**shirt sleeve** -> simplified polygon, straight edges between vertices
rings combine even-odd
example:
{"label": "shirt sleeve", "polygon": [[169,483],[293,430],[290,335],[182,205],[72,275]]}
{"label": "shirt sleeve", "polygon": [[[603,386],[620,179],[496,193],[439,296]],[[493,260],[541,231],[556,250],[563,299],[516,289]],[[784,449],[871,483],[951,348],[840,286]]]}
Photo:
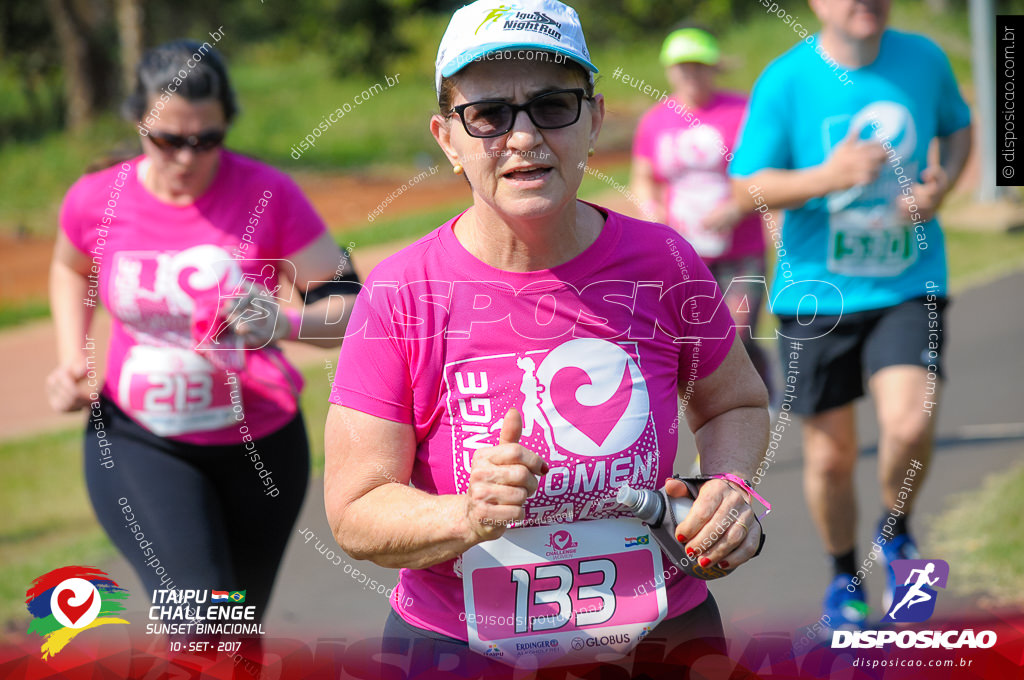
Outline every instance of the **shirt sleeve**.
{"label": "shirt sleeve", "polygon": [[395,422],[409,424],[413,423],[413,393],[410,372],[410,362],[404,347],[396,335],[390,311],[394,305],[394,287],[369,281],[357,298],[341,350],[330,398],[332,403]]}
{"label": "shirt sleeve", "polygon": [[[286,258],[303,249],[327,231],[327,227],[299,186],[288,175],[282,175],[282,180],[278,185],[277,191],[280,192],[280,199],[275,207],[277,218],[276,222],[277,228],[275,245],[276,257]],[[271,200],[278,201],[276,193]]]}
{"label": "shirt sleeve", "polygon": [[971,120],[970,110],[963,98],[957,84],[949,61],[944,52],[935,44],[931,43],[935,56],[935,65],[939,73],[939,83],[937,101],[939,109],[937,117],[936,136],[944,137],[954,133],[970,124]]}
{"label": "shirt sleeve", "polygon": [[749,100],[729,172],[732,176],[745,177],[767,168],[792,169],[792,162],[789,130],[785,122],[792,119],[788,112],[786,92],[779,64],[772,64],[762,73],[755,85]]}
{"label": "shirt sleeve", "polygon": [[84,225],[87,220],[81,210],[81,200],[85,178],[83,177],[70,187],[64,197],[59,210],[59,225],[61,229],[75,248],[84,253],[88,253],[89,245],[86,241]]}
{"label": "shirt sleeve", "polygon": [[656,133],[654,129],[654,125],[655,109],[652,109],[643,116],[638,124],[633,143],[632,156],[647,159],[653,164],[655,160],[655,143]]}

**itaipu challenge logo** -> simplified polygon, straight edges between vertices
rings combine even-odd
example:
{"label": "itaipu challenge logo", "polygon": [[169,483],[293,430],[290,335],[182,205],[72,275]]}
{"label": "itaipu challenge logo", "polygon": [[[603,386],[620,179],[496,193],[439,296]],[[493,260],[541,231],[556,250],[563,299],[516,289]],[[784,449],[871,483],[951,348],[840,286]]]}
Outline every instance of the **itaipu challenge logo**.
{"label": "itaipu challenge logo", "polygon": [[26,594],[26,605],[33,618],[26,633],[41,635],[44,639],[41,649],[44,660],[57,654],[75,637],[81,632],[107,624],[128,624],[129,622],[113,614],[124,609],[123,602],[129,594],[104,572],[94,567],[78,566],[66,566],[49,572],[35,579]]}

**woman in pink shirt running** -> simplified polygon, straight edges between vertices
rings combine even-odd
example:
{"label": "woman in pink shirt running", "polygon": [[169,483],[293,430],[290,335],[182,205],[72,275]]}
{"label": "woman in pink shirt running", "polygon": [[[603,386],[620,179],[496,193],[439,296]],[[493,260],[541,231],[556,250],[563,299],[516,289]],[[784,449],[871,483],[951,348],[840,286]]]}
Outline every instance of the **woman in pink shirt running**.
{"label": "woman in pink shirt running", "polygon": [[[50,403],[58,411],[88,410],[89,418],[84,437],[86,479],[94,510],[113,543],[132,566],[147,590],[223,589],[240,592],[259,620],[267,606],[276,572],[307,487],[310,451],[298,403],[301,377],[282,355],[277,342],[286,339],[337,347],[345,318],[327,334],[325,311],[329,295],[351,295],[359,287],[350,263],[293,180],[271,167],[223,148],[223,141],[238,110],[223,62],[209,44],[178,40],[144,54],[126,110],[139,131],[143,155],[79,179],[64,198],[51,271],[50,294],[59,361],[45,383]],[[97,300],[110,312],[111,336],[102,386],[95,367],[96,344],[89,333]]]}
{"label": "woman in pink shirt running", "polygon": [[746,110],[747,96],[718,89],[715,82],[720,62],[719,44],[709,32],[694,26],[684,25],[672,31],[664,41],[660,59],[673,94],[647,111],[638,125],[633,146],[632,189],[650,215],[674,228],[697,250],[721,288],[751,360],[767,386],[772,387],[771,368],[766,352],[752,339],[765,289],[765,239],[759,216],[743,210],[733,198],[727,170]]}
{"label": "woman in pink shirt running", "polygon": [[[440,45],[435,69],[439,111],[430,120],[430,130],[457,174],[464,174],[472,191],[473,205],[376,268],[357,301],[339,363],[326,430],[325,505],[334,536],[349,555],[401,570],[384,631],[386,651],[416,650],[410,677],[436,672],[443,652],[459,656],[463,677],[496,676],[504,665],[571,664],[626,654],[649,633],[679,643],[698,638],[722,639],[721,621],[705,582],[670,568],[644,526],[616,503],[618,487],[658,489],[673,472],[677,394],[693,368],[697,378],[686,418],[701,451],[704,472],[750,477],[767,444],[766,395],[704,265],[685,241],[665,225],[641,222],[576,199],[588,153],[594,148],[604,116],[604,98],[594,90],[590,60],[576,11],[555,0],[528,0],[511,9],[497,0],[481,0],[456,11]],[[702,486],[692,512],[674,530],[701,565],[733,569],[754,555],[762,535],[742,485],[714,478]],[[677,481],[669,492],[685,493]]]}

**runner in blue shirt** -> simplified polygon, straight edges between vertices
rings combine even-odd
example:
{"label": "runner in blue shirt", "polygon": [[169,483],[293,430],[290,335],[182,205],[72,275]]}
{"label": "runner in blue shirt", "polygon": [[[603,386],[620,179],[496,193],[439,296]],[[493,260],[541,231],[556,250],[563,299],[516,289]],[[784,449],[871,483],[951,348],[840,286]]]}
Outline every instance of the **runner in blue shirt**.
{"label": "runner in blue shirt", "polygon": [[[970,146],[970,116],[943,51],[925,37],[886,28],[891,0],[810,0],[823,28],[805,39],[766,67],[754,88],[743,133],[730,170],[737,199],[764,215],[778,258],[772,292],[772,309],[780,318],[782,335],[803,341],[795,359],[791,343],[783,343],[783,370],[797,382],[787,382],[783,401],[803,417],[804,484],[811,515],[834,562],[835,577],[826,591],[824,609],[833,627],[862,627],[868,611],[862,581],[867,570],[858,564],[854,550],[856,503],[852,477],[858,451],[853,402],[864,394],[864,374],[875,402],[879,426],[879,476],[884,506],[877,536],[885,562],[918,556],[906,522],[931,456],[935,409],[940,395],[943,312],[946,302],[946,261],[942,232],[934,214],[963,168]],[[909,493],[901,490],[913,460],[922,463]],[[928,150],[933,139],[939,140],[938,164],[929,164]],[[893,588],[891,568],[887,598]]]}

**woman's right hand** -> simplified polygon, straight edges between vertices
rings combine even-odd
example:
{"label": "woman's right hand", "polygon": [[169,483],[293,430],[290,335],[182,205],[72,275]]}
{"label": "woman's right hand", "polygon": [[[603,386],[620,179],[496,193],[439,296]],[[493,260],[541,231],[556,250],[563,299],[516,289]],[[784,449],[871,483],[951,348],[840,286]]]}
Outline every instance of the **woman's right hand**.
{"label": "woman's right hand", "polygon": [[83,408],[89,404],[88,393],[82,385],[86,372],[85,362],[83,358],[80,362],[58,365],[48,376],[46,380],[46,390],[49,403],[54,410],[60,412],[73,412]]}
{"label": "woman's right hand", "polygon": [[533,495],[538,487],[538,476],[547,474],[549,466],[541,457],[518,443],[522,432],[522,417],[517,409],[511,408],[504,417],[498,445],[480,449],[474,454],[466,500],[466,516],[474,533],[481,541],[492,540],[501,536],[511,522],[524,519],[525,513],[523,507],[527,499]]}

